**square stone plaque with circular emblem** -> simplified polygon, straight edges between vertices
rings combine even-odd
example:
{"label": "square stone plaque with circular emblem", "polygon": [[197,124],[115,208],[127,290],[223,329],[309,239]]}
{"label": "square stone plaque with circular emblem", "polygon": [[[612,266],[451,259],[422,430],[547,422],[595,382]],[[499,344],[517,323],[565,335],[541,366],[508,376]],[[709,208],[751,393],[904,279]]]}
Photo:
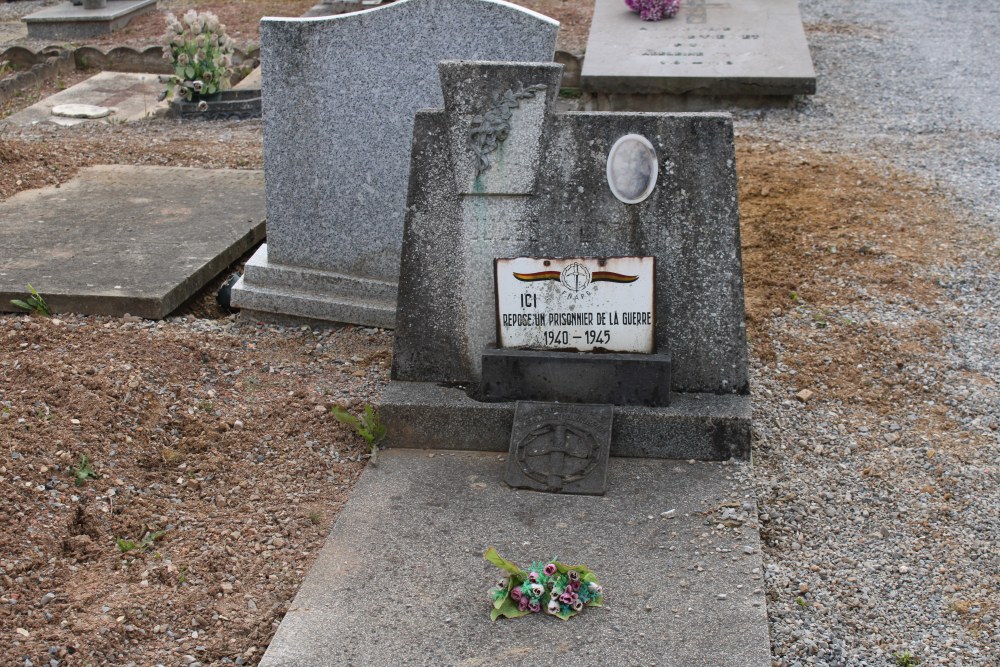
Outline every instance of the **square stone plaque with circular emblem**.
{"label": "square stone plaque with circular emblem", "polygon": [[506,483],[512,487],[564,493],[601,495],[606,492],[609,455],[614,408],[610,405],[572,405],[543,402],[517,401],[510,450],[507,458]]}

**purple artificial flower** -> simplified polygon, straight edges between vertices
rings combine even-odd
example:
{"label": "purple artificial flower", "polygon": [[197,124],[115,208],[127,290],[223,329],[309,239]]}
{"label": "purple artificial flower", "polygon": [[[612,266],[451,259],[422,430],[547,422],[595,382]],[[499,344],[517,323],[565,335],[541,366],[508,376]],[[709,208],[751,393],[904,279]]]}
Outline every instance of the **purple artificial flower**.
{"label": "purple artificial flower", "polygon": [[680,0],[625,0],[626,5],[634,12],[640,15],[641,20],[648,21],[657,21],[666,18],[672,18],[677,14],[680,6]]}
{"label": "purple artificial flower", "polygon": [[528,574],[528,581],[532,583],[536,583],[538,581],[539,577],[538,573],[534,571],[533,571]]}
{"label": "purple artificial flower", "polygon": [[544,566],[544,571],[545,575],[550,576],[554,575],[557,571],[557,567],[554,563],[550,563]]}
{"label": "purple artificial flower", "polygon": [[520,585],[519,587],[514,587],[511,591],[511,598],[516,601],[520,601],[522,599],[523,595]]}
{"label": "purple artificial flower", "polygon": [[537,613],[541,611],[541,607],[540,603],[536,601],[531,601],[528,606],[529,610],[533,613]]}
{"label": "purple artificial flower", "polygon": [[529,599],[526,597],[520,597],[518,604],[518,608],[520,611],[524,611],[528,609],[529,603]]}
{"label": "purple artificial flower", "polygon": [[569,587],[571,591],[575,592],[579,590],[580,586],[580,582],[578,581],[574,581],[569,583]]}
{"label": "purple artificial flower", "polygon": [[567,592],[563,592],[559,597],[559,601],[566,604],[570,604],[572,602],[571,593]]}

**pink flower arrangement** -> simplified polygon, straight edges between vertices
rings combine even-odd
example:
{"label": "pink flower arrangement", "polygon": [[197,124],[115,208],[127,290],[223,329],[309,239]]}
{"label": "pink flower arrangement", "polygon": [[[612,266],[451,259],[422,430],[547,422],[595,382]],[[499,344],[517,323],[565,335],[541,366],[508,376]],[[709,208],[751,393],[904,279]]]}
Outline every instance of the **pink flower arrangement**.
{"label": "pink flower arrangement", "polygon": [[680,0],[625,0],[626,5],[634,12],[639,14],[641,19],[645,21],[658,21],[665,18],[672,18],[678,13],[680,6]]}

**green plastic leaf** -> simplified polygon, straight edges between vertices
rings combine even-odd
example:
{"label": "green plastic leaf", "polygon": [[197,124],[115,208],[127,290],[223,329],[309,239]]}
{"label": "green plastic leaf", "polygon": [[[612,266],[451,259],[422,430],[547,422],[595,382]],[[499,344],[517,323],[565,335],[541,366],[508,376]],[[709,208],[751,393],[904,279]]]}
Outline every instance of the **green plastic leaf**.
{"label": "green plastic leaf", "polygon": [[194,79],[195,75],[195,70],[193,66],[189,65],[184,68],[184,73],[188,79]]}
{"label": "green plastic leaf", "polygon": [[507,618],[517,618],[532,613],[528,610],[521,611],[516,603],[508,596],[503,601],[500,607],[494,608],[491,612],[491,620],[495,620],[501,615]]}
{"label": "green plastic leaf", "polygon": [[514,563],[503,558],[498,553],[492,546],[484,554],[485,559],[499,568],[516,575],[522,578],[526,577],[526,573],[522,570]]}

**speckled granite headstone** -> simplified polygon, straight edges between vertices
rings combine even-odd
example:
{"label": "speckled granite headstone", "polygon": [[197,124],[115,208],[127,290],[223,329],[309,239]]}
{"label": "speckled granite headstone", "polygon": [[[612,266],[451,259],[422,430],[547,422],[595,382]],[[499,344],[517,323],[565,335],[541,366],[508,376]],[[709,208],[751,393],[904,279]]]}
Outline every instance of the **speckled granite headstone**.
{"label": "speckled granite headstone", "polygon": [[[513,404],[475,404],[484,349],[496,344],[496,305],[493,275],[495,257],[655,256],[655,352],[671,355],[671,405],[662,407],[616,406],[612,455],[723,458],[748,455],[750,407],[741,256],[732,119],[727,113],[558,113],[554,110],[562,66],[551,64],[444,62],[440,66],[445,108],[417,113],[401,267],[391,385],[383,395],[382,411],[394,446],[438,446],[451,440],[476,449],[507,449],[503,438],[493,436],[513,420]],[[482,125],[491,118],[489,136],[483,136]]]}
{"label": "speckled granite headstone", "polygon": [[394,326],[398,271],[415,110],[443,106],[436,65],[442,60],[551,61],[559,23],[528,10],[498,0],[402,0],[376,9],[337,17],[290,19],[264,18],[261,23],[262,79],[268,243],[247,264],[243,280],[233,289],[233,304],[250,311],[387,327]]}

